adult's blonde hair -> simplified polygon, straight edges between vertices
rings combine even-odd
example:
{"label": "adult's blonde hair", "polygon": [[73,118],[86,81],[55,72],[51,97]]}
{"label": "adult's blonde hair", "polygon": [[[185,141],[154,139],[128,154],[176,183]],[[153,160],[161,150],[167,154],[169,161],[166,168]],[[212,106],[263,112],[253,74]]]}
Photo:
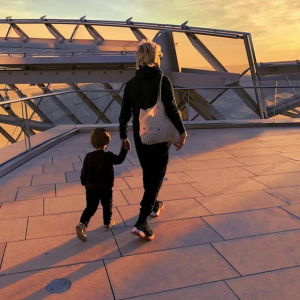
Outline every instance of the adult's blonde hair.
{"label": "adult's blonde hair", "polygon": [[163,55],[162,51],[161,50],[161,46],[151,41],[146,40],[142,40],[139,44],[137,50],[135,54],[136,64],[137,68],[139,68],[139,66],[148,65],[154,65],[152,64],[159,66],[159,60]]}

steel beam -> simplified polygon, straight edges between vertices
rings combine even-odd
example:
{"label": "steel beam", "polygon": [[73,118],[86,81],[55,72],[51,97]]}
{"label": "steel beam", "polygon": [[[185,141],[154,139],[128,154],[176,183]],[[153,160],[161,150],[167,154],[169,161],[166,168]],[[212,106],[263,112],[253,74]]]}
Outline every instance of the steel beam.
{"label": "steel beam", "polygon": [[147,37],[137,28],[131,28],[133,27],[130,28],[133,33],[137,39],[139,41],[144,40],[142,39],[147,40]]}
{"label": "steel beam", "polygon": [[[116,102],[120,105],[122,105],[123,98],[120,96],[118,92],[110,92],[111,95]],[[110,89],[114,89],[113,88],[109,83],[102,83],[103,87],[109,92]]]}
{"label": "steel beam", "polygon": [[228,72],[227,70],[219,61],[209,50],[200,40],[195,34],[190,33],[186,33],[186,35],[190,41],[191,43],[196,49],[208,62],[216,71],[224,72]]}
{"label": "steel beam", "polygon": [[191,90],[187,93],[183,94],[184,93],[181,89],[180,93],[182,94],[183,99],[187,103],[200,115],[206,120],[224,120],[227,118],[215,108],[205,99],[194,90]]}
{"label": "steel beam", "polygon": [[[71,120],[76,124],[82,124],[80,120],[65,106],[57,96],[52,96],[50,95],[49,98],[65,113],[67,117]],[[45,93],[43,94],[51,94],[52,92],[50,89],[43,84],[37,84],[37,86]]]}
{"label": "steel beam", "polygon": [[11,27],[13,28],[16,33],[24,42],[28,40],[29,38],[23,30],[18,26],[14,23],[10,23]]}
{"label": "steel beam", "polygon": [[295,95],[291,97],[287,99],[286,99],[280,103],[274,104],[267,107],[267,112],[269,116],[275,116],[273,115],[283,114],[290,110],[300,106],[300,96],[296,95]]}
{"label": "steel beam", "polygon": [[85,25],[87,24],[84,25],[88,32],[94,39],[97,43],[104,41],[104,39],[95,29],[92,25]]}
{"label": "steel beam", "polygon": [[135,69],[113,70],[114,69],[101,70],[89,69],[85,70],[75,69],[73,70],[42,70],[6,71],[7,70],[0,71],[0,82],[4,84],[14,84],[43,83],[47,82],[56,83],[66,83],[66,77],[69,82],[82,82],[86,83],[105,82],[127,82],[133,77],[135,73]]}
{"label": "steel beam", "polygon": [[[28,105],[33,111],[33,113],[36,113],[44,122],[53,124],[53,123],[46,115],[33,101],[29,100],[26,101],[26,102]],[[19,98],[27,98],[27,95],[23,94],[21,90],[14,84],[8,84],[9,87],[17,94]]]}
{"label": "steel beam", "polygon": [[17,141],[1,126],[0,127],[0,134],[2,134],[9,142],[13,144],[14,143]]}
{"label": "steel beam", "polygon": [[[0,123],[17,126],[23,128],[25,125],[26,119],[20,118],[17,119],[11,116],[5,115],[0,114]],[[51,128],[56,127],[52,124],[34,121],[32,120],[27,120],[29,128],[32,130],[43,131],[47,130]]]}
{"label": "steel beam", "polygon": [[49,31],[55,38],[57,41],[62,42],[66,39],[64,37],[52,24],[46,23],[45,25],[46,27]]}
{"label": "steel beam", "polygon": [[101,120],[105,123],[111,123],[111,122],[105,115],[92,101],[84,92],[80,91],[79,92],[80,88],[74,83],[69,83],[68,85],[73,89],[77,92],[76,93],[80,98]]}

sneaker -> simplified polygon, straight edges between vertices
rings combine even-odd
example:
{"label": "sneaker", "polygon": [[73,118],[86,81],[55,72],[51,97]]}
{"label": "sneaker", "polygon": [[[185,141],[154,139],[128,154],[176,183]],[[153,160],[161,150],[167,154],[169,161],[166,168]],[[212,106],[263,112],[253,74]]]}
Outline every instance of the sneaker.
{"label": "sneaker", "polygon": [[157,208],[153,208],[155,209],[151,212],[150,216],[153,217],[158,217],[163,209],[164,209],[164,205],[162,201],[156,201],[159,203],[159,207]]}
{"label": "sneaker", "polygon": [[111,220],[109,224],[104,224],[104,228],[105,230],[109,230],[116,224],[115,221]]}
{"label": "sneaker", "polygon": [[79,239],[84,242],[86,241],[86,227],[83,223],[79,223],[76,227],[76,231],[78,239]]}
{"label": "sneaker", "polygon": [[142,238],[150,241],[154,239],[154,234],[152,230],[150,230],[150,228],[148,224],[144,225],[138,225],[136,224],[134,228],[131,231],[131,233],[138,236]]}

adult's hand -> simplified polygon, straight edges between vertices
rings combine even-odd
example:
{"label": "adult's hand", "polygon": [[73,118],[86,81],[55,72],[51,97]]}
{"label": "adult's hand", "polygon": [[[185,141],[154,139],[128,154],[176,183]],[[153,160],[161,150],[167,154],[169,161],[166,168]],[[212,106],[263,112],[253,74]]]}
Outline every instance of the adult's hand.
{"label": "adult's hand", "polygon": [[122,139],[121,148],[124,147],[125,147],[125,149],[129,151],[130,149],[131,151],[131,144],[128,138],[123,140]]}
{"label": "adult's hand", "polygon": [[180,135],[180,140],[179,144],[176,144],[175,146],[176,150],[180,150],[185,144],[187,136],[187,133],[185,132]]}

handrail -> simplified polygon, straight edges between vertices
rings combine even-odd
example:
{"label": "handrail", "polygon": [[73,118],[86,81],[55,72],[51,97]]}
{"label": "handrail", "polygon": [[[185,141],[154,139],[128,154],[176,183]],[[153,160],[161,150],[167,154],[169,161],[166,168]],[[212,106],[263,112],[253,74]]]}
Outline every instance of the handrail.
{"label": "handrail", "polygon": [[[122,92],[125,90],[123,89],[111,89],[107,90],[77,90],[49,93],[36,96],[20,98],[12,100],[4,101],[0,101],[0,105],[2,105],[19,102],[35,99],[38,99],[51,96],[63,95],[65,94],[83,92],[81,93],[92,92],[104,92],[108,93],[113,92]],[[212,90],[223,89],[221,90],[228,89],[250,89],[271,88],[300,88],[300,85],[285,85],[281,86],[234,86],[212,87],[190,87],[174,88],[174,90]],[[8,89],[6,91],[13,91],[15,90]],[[0,91],[5,91],[5,89],[1,89]]]}

